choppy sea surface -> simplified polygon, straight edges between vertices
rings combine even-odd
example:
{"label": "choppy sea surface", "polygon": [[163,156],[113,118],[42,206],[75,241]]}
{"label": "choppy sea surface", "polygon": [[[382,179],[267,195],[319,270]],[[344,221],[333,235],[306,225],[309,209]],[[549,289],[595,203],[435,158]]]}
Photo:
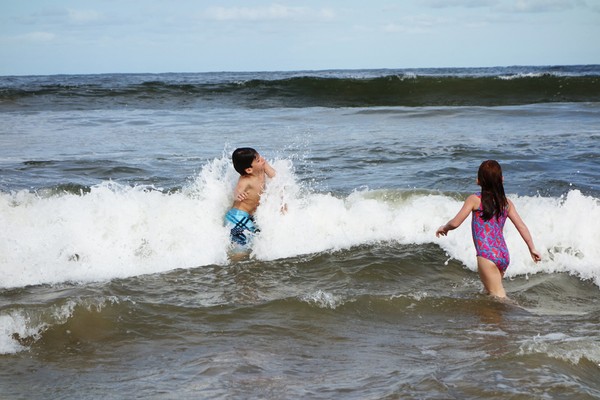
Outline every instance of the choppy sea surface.
{"label": "choppy sea surface", "polygon": [[[600,65],[572,66],[389,70],[0,77],[0,397],[8,399],[82,399],[115,398],[174,399],[316,399],[477,398],[500,399],[600,399]],[[514,226],[507,222],[505,233],[512,260],[504,282],[510,301],[500,302],[482,294],[468,220],[448,237],[435,238],[435,229],[457,213],[466,196],[478,190],[475,181],[478,165],[485,159],[497,159],[503,167],[506,191],[530,230],[543,261],[535,265]],[[232,150],[244,146],[254,147],[276,167],[277,177],[269,182],[256,215],[261,231],[246,259],[231,259],[223,215],[231,207],[236,175],[229,158]]]}

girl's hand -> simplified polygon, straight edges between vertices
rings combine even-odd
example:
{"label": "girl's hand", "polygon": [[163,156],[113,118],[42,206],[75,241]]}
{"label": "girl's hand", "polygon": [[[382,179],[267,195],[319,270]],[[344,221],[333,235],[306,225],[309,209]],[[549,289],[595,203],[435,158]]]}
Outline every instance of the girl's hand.
{"label": "girl's hand", "polygon": [[535,249],[531,249],[530,252],[530,254],[534,262],[538,262],[541,261],[541,256],[539,252]]}
{"label": "girl's hand", "polygon": [[442,225],[444,226],[440,226],[436,232],[436,237],[445,236],[447,235],[448,229],[447,230],[446,225]]}

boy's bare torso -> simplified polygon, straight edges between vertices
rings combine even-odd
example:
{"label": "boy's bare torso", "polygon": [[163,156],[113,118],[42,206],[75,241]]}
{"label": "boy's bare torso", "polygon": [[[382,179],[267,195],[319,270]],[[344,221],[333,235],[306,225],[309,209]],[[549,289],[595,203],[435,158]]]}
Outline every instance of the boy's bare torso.
{"label": "boy's bare torso", "polygon": [[253,175],[248,175],[240,177],[235,192],[235,199],[233,205],[233,207],[246,212],[252,215],[256,210],[260,202],[261,195],[264,189],[265,181],[264,173],[257,176]]}

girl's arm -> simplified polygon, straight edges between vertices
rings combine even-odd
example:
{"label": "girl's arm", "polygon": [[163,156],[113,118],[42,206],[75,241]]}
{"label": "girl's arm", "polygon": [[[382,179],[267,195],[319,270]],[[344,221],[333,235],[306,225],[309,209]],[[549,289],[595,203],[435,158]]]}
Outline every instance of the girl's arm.
{"label": "girl's arm", "polygon": [[534,262],[537,262],[541,260],[541,256],[539,252],[535,249],[534,243],[528,228],[518,213],[514,205],[511,200],[508,200],[509,206],[508,217],[512,222],[527,245],[531,256]]}
{"label": "girl's arm", "polygon": [[465,201],[462,207],[455,217],[449,221],[444,225],[438,228],[436,232],[436,237],[442,236],[446,236],[449,230],[453,230],[459,227],[472,211],[478,208],[480,200],[477,196],[473,194],[468,197]]}

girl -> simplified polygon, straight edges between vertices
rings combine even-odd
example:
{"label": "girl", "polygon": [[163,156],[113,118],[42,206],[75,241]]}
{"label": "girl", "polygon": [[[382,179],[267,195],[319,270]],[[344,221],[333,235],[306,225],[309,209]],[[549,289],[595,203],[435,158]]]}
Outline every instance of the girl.
{"label": "girl", "polygon": [[498,162],[494,160],[487,160],[481,164],[478,171],[477,184],[481,186],[481,192],[469,196],[456,216],[436,231],[436,236],[446,236],[449,231],[458,228],[472,211],[472,234],[477,256],[478,273],[487,293],[500,298],[505,298],[506,294],[502,284],[502,279],[510,261],[509,254],[503,235],[503,228],[507,217],[511,220],[527,245],[532,258],[536,263],[542,259],[535,247],[531,236],[527,227],[517,212],[515,207],[511,200],[507,199],[504,192],[502,171]]}

